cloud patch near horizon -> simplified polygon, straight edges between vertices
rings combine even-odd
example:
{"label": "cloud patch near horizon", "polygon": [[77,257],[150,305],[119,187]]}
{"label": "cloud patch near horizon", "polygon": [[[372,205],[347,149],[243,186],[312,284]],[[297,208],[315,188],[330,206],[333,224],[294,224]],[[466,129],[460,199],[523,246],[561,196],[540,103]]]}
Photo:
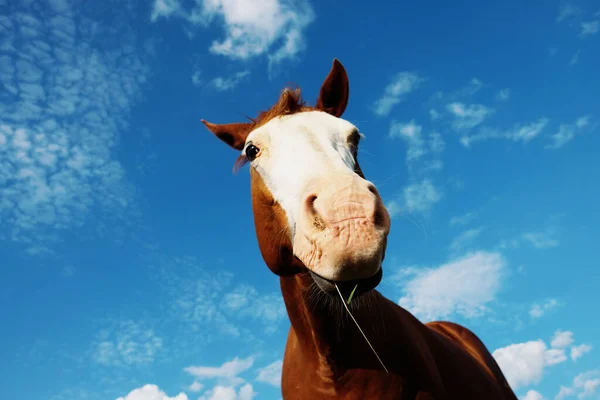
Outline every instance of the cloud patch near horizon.
{"label": "cloud patch near horizon", "polygon": [[[571,345],[571,353],[576,349],[584,346],[587,351],[591,350],[591,345],[583,345],[573,346],[574,341],[572,332],[557,330],[551,340],[549,348],[542,339],[512,344],[502,348],[497,349],[492,353],[506,377],[510,385],[515,389],[539,383],[543,378],[545,370],[549,367],[563,363],[568,360],[567,354],[567,350]],[[578,357],[571,356],[572,362],[576,361]]]}
{"label": "cloud patch near horizon", "polygon": [[409,267],[401,269],[392,280],[399,282],[403,294],[398,301],[399,305],[407,309],[418,318],[425,321],[444,318],[457,314],[467,318],[472,318],[484,315],[488,310],[488,305],[494,301],[500,289],[506,266],[506,262],[501,254],[482,251],[476,251],[451,260],[436,268]]}

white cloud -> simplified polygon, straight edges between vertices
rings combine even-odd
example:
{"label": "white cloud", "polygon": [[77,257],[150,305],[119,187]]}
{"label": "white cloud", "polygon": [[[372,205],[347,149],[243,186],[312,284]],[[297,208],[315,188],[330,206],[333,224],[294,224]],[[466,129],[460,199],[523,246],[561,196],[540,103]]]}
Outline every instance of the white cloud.
{"label": "white cloud", "polygon": [[129,320],[112,321],[109,327],[102,330],[98,333],[93,341],[92,358],[99,364],[106,366],[126,367],[127,366],[148,364],[155,360],[156,354],[162,347],[163,342],[161,338],[156,335],[153,330],[141,323]]}
{"label": "white cloud", "polygon": [[236,87],[245,77],[249,75],[249,70],[245,70],[236,73],[229,77],[217,77],[211,80],[210,83],[214,88],[220,91],[225,91],[230,90]]}
{"label": "white cloud", "polygon": [[281,383],[281,379],[283,360],[278,360],[274,362],[259,370],[259,372],[256,380],[259,382],[264,382],[276,387],[280,387]]}
{"label": "white cloud", "polygon": [[120,397],[115,400],[189,400],[186,394],[182,392],[172,398],[167,395],[155,385],[151,384],[147,384],[139,388],[132,390],[129,394],[124,397]]}
{"label": "white cloud", "polygon": [[195,381],[187,388],[192,392],[199,392],[203,390],[204,386],[204,385],[197,381]]}
{"label": "white cloud", "polygon": [[496,100],[501,101],[507,101],[510,97],[511,90],[508,87],[497,92],[496,96]]}
{"label": "white cloud", "polygon": [[576,394],[579,399],[584,399],[588,398],[596,393],[600,387],[600,370],[592,370],[578,374],[573,381],[573,385],[570,387],[561,386],[558,394],[556,395],[555,400],[561,400],[567,397],[573,396]]}
{"label": "white cloud", "polygon": [[586,398],[596,393],[600,385],[600,370],[593,370],[580,374],[576,376],[573,383],[573,387],[579,390],[580,392],[578,396],[581,399]]}
{"label": "white cloud", "polygon": [[554,348],[564,348],[570,346],[573,342],[574,341],[573,336],[573,332],[569,331],[562,331],[558,330],[557,332],[556,330],[554,337],[552,338],[551,345]]}
{"label": "white cloud", "polygon": [[549,299],[547,300],[541,304],[534,304],[531,308],[529,312],[531,318],[538,318],[542,317],[545,313],[559,306],[559,302],[555,299]]}
{"label": "white cloud", "polygon": [[569,142],[573,140],[578,133],[583,129],[589,125],[590,121],[590,116],[582,116],[577,119],[573,124],[561,124],[557,133],[551,135],[552,143],[545,146],[545,148],[550,149],[558,149],[562,147]]}
{"label": "white cloud", "polygon": [[479,228],[475,229],[471,229],[463,232],[458,236],[454,238],[449,247],[453,251],[457,251],[463,249],[467,245],[478,237],[479,237],[483,230],[483,228]]}
{"label": "white cloud", "polygon": [[546,365],[550,366],[558,364],[563,362],[567,360],[567,357],[564,349],[558,349],[552,348],[546,350],[545,358],[546,362]]}
{"label": "white cloud", "polygon": [[565,361],[566,357],[562,354],[560,349],[548,349],[542,340],[537,340],[514,344],[495,350],[492,354],[498,363],[512,388],[516,389],[540,382],[543,376],[545,368]]}
{"label": "white cloud", "polygon": [[454,102],[447,105],[446,109],[453,117],[452,127],[458,131],[471,129],[482,123],[483,121],[494,113],[494,109],[488,107],[480,104],[473,104],[469,105],[459,102]]}
{"label": "white cloud", "polygon": [[288,0],[266,0],[258,2],[250,2],[243,0],[207,0],[202,2],[198,1],[193,8],[187,11],[182,9],[180,5],[176,0],[164,1],[156,0],[154,11],[159,3],[164,11],[155,13],[151,17],[152,21],[164,16],[177,15],[195,27],[207,27],[215,21],[222,25],[224,32],[224,37],[213,41],[209,49],[211,53],[221,55],[232,59],[247,60],[267,53],[270,65],[274,65],[284,60],[293,58],[305,48],[304,29],[315,20],[314,12],[309,2],[305,0],[292,1]]}
{"label": "white cloud", "polygon": [[417,89],[424,80],[416,74],[411,72],[399,72],[394,77],[390,83],[385,87],[383,96],[375,102],[373,109],[376,114],[380,116],[385,116],[389,114],[394,106],[404,100],[407,95]]}
{"label": "white cloud", "polygon": [[441,195],[440,193],[429,179],[425,179],[420,182],[407,186],[404,190],[404,208],[409,212],[426,212],[432,208],[435,204],[441,200]]}
{"label": "white cloud", "polygon": [[200,396],[198,400],[252,400],[257,393],[253,390],[251,383],[247,383],[241,387],[237,393],[235,387],[229,386],[225,386],[217,385],[211,390],[201,396]]}
{"label": "white cloud", "polygon": [[251,368],[254,362],[254,357],[249,357],[242,359],[235,357],[233,360],[226,362],[219,367],[203,366],[191,366],[184,368],[185,371],[199,380],[213,379],[217,379],[222,382],[235,386],[245,381],[237,375]]}
{"label": "white cloud", "polygon": [[549,121],[547,118],[541,118],[536,121],[525,125],[517,124],[511,129],[504,131],[489,128],[485,129],[481,129],[479,133],[470,136],[466,135],[461,137],[460,142],[466,147],[470,147],[472,143],[490,139],[506,139],[519,142],[527,143],[540,134],[547,125]]}
{"label": "white cloud", "polygon": [[[437,268],[410,269],[400,277],[395,279],[403,286],[404,295],[400,298],[398,303],[421,319],[428,320],[446,318],[454,313],[470,318],[483,315],[487,310],[487,305],[494,300],[500,289],[505,262],[500,254],[478,251],[453,260]],[[404,282],[410,274],[414,277]]]}
{"label": "white cloud", "polygon": [[580,37],[586,37],[591,36],[597,34],[600,30],[600,20],[594,20],[596,21],[585,22],[581,22],[580,26],[581,30],[580,33]]}
{"label": "white cloud", "polygon": [[529,390],[524,397],[521,398],[521,400],[543,400],[544,398],[540,393],[534,390]]}
{"label": "white cloud", "polygon": [[555,400],[561,400],[565,398],[574,394],[574,390],[572,388],[566,387],[561,385],[559,392],[555,397]]}
{"label": "white cloud", "polygon": [[571,349],[570,355],[572,360],[575,361],[580,358],[585,354],[591,351],[593,347],[591,345],[587,344],[582,344],[577,346],[573,346]]}
{"label": "white cloud", "polygon": [[515,389],[534,383],[538,383],[541,379],[545,365],[545,353],[546,347],[542,340],[514,344],[495,350],[493,355],[507,379],[511,387]]}
{"label": "white cloud", "polygon": [[[7,26],[13,39],[0,58],[0,85],[7,94],[0,101],[0,227],[9,240],[26,244],[32,253],[44,252],[49,240],[57,240],[60,231],[84,225],[92,211],[101,211],[97,217],[120,219],[123,225],[137,213],[133,187],[115,151],[121,129],[126,127],[129,112],[138,99],[149,73],[146,63],[147,54],[135,49],[139,44],[132,29],[126,24],[107,27],[82,15],[75,17],[66,3],[61,6],[54,2],[50,11],[40,2],[36,9],[51,17],[40,19],[35,14],[9,13],[0,26]],[[107,46],[100,49],[94,47],[94,37],[104,36]],[[27,27],[26,33],[21,29],[12,29],[13,21],[20,21],[18,25]]]}

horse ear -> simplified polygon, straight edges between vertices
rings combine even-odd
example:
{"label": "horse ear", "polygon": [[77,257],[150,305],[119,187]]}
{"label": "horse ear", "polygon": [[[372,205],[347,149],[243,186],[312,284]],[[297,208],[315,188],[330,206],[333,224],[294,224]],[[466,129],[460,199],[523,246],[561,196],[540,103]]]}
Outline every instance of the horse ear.
{"label": "horse ear", "polygon": [[321,86],[320,93],[316,104],[316,108],[322,111],[324,111],[339,118],[344,112],[348,103],[349,93],[349,80],[345,69],[341,63],[336,59],[334,59],[332,67],[328,75]]}
{"label": "horse ear", "polygon": [[248,123],[215,124],[206,121],[202,118],[201,122],[216,136],[231,147],[237,150],[242,150],[244,146],[247,137],[251,130],[252,124]]}

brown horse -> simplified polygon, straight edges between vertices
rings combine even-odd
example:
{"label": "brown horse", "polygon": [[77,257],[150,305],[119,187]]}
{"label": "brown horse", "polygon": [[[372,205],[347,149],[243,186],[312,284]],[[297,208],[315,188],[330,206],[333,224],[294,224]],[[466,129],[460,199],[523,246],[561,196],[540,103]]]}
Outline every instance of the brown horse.
{"label": "brown horse", "polygon": [[[299,90],[284,90],[276,104],[249,122],[218,125],[201,120],[213,134],[242,154],[235,163],[237,168],[246,162],[250,163],[252,205],[256,232],[262,257],[272,272],[279,276],[282,293],[291,325],[285,350],[282,374],[282,395],[285,400],[350,399],[462,399],[495,400],[516,399],[497,363],[477,336],[462,326],[448,322],[422,323],[407,311],[374,290],[382,278],[382,267],[390,225],[390,218],[374,185],[365,179],[357,161],[357,150],[361,136],[357,127],[341,118],[348,102],[349,84],[346,69],[335,59],[332,68],[323,83],[315,107],[308,106],[301,99]],[[353,289],[354,298],[349,307],[373,347],[373,351],[349,317],[341,298],[347,299]]]}

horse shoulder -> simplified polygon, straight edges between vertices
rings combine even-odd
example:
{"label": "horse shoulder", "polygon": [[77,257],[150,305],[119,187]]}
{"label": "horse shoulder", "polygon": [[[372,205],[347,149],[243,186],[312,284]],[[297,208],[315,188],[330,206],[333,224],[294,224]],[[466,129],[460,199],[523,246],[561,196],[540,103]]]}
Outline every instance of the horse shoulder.
{"label": "horse shoulder", "polygon": [[512,392],[504,374],[501,370],[498,364],[486,346],[476,334],[467,328],[459,324],[447,321],[433,321],[424,324],[430,329],[442,335],[456,344],[474,358],[498,383],[502,387],[512,394]]}

